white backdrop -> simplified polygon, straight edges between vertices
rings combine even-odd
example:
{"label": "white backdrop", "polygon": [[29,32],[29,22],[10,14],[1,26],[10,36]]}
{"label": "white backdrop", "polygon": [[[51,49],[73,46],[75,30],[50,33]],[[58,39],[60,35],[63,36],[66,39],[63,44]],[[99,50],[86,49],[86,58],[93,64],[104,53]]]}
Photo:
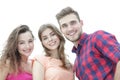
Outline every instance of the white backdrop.
{"label": "white backdrop", "polygon": [[[56,13],[60,11],[63,8],[67,6],[71,6],[72,7],[79,12],[80,16],[84,23],[83,30],[84,32],[91,33],[97,30],[101,29],[109,32],[115,35],[118,40],[119,41],[120,41],[120,37],[119,36],[120,30],[118,29],[120,26],[120,4],[119,0],[0,0],[0,54],[6,41],[11,31],[16,27],[21,24],[25,24],[29,26],[33,32],[33,33],[35,36],[35,47],[33,52],[31,56],[33,56],[37,54],[42,54],[43,48],[42,50],[41,44],[39,41],[37,33],[40,25],[46,23],[52,23],[58,26],[58,25],[57,21],[55,17]],[[65,50],[66,48],[66,53],[69,54],[69,58],[71,62],[73,62],[75,57],[75,54],[71,54],[71,49],[73,45],[73,44],[68,41],[66,41]]]}

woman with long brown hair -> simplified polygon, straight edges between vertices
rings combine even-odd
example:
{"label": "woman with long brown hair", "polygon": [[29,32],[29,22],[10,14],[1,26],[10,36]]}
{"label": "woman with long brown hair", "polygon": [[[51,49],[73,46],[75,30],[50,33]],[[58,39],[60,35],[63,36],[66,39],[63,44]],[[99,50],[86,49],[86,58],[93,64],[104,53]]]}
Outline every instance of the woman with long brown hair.
{"label": "woman with long brown hair", "polygon": [[38,35],[41,42],[45,52],[45,56],[37,57],[35,58],[38,59],[34,62],[33,67],[33,80],[73,80],[72,64],[70,63],[68,59],[66,59],[66,56],[64,50],[65,39],[64,38],[60,32],[55,25],[51,24],[44,24],[39,28]]}
{"label": "woman with long brown hair", "polygon": [[34,47],[34,37],[32,33],[32,32],[27,25],[21,25],[17,27],[16,27],[11,33],[8,38],[6,45],[3,50],[0,60],[0,80],[32,80],[32,60],[30,60],[28,59],[32,52]]}

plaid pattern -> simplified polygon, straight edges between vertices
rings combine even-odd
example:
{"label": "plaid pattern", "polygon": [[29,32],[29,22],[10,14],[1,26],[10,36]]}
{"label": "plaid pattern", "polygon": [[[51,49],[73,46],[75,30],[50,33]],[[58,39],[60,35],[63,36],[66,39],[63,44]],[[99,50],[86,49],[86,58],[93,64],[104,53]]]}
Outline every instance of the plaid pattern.
{"label": "plaid pattern", "polygon": [[77,76],[79,80],[113,80],[114,75],[117,62],[120,60],[120,45],[117,41],[114,35],[111,34],[101,30],[99,30],[92,34],[89,34],[89,35],[85,33],[84,32],[79,40],[78,46],[77,48],[73,47],[72,52],[76,53],[76,57],[77,55],[74,65],[74,71],[76,72],[76,76]]}

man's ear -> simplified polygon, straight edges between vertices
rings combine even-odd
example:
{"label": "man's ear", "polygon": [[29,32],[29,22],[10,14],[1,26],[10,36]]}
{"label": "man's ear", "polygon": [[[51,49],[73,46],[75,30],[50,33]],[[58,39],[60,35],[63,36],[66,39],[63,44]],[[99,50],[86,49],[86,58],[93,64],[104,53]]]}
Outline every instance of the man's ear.
{"label": "man's ear", "polygon": [[80,20],[80,24],[83,25],[83,20]]}

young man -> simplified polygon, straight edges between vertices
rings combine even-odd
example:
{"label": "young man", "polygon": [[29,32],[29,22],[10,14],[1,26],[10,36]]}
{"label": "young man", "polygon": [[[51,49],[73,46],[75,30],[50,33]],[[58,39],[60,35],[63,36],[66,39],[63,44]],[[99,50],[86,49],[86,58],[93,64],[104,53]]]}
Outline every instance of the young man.
{"label": "young man", "polygon": [[[100,30],[95,32],[91,34],[88,34],[84,33],[82,29],[83,25],[83,21],[81,20],[80,20],[78,12],[74,10],[70,7],[67,7],[63,9],[56,15],[56,17],[60,26],[61,31],[67,39],[73,43],[74,45],[72,51],[72,52],[76,53],[76,59],[74,65],[74,71],[76,72],[76,76],[77,76],[79,80],[112,80],[114,79],[114,75],[119,76],[120,76],[120,74],[116,74],[120,72],[120,71],[115,73],[116,69],[119,69],[117,68],[116,67],[117,63],[120,62],[120,45],[117,41],[114,35],[111,34],[107,32]],[[118,65],[120,65],[119,63]]]}

